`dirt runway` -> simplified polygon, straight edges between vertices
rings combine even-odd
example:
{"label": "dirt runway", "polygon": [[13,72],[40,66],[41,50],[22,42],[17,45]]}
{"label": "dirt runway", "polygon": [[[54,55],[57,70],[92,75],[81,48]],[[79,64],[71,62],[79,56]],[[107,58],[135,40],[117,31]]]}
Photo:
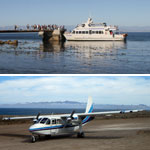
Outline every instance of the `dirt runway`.
{"label": "dirt runway", "polygon": [[28,123],[24,124],[20,124],[0,125],[0,150],[52,150],[59,150],[57,149],[66,150],[150,150],[150,118],[131,118],[129,119],[107,119],[101,120],[97,119],[93,121],[85,126],[84,127],[85,134],[85,138],[79,138],[78,139],[76,135],[70,136],[58,136],[52,137],[49,139],[45,139],[47,138],[43,137],[38,141],[35,143],[31,143],[31,137],[30,139],[31,134],[28,131],[28,127],[31,125]]}

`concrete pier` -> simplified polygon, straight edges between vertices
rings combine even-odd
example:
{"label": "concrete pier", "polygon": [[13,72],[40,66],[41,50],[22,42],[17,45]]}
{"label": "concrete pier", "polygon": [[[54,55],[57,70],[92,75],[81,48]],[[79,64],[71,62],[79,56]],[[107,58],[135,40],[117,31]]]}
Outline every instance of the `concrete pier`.
{"label": "concrete pier", "polygon": [[0,30],[0,33],[28,33],[35,32],[39,33],[39,37],[40,35],[43,39],[43,42],[56,41],[65,41],[64,32],[67,30],[63,29],[55,29],[53,30]]}
{"label": "concrete pier", "polygon": [[56,30],[47,31],[39,32],[39,35],[43,37],[43,42],[59,41],[63,41],[61,42],[65,41],[65,38],[63,34],[64,34],[65,30],[54,29]]}

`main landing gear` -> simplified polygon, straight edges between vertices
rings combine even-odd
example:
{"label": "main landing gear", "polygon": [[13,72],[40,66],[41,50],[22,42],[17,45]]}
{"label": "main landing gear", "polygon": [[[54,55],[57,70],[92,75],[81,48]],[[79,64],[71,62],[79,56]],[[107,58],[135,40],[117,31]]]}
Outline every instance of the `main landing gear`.
{"label": "main landing gear", "polygon": [[84,138],[85,134],[84,136],[84,132],[79,133],[81,132],[79,132],[77,135],[78,138]]}
{"label": "main landing gear", "polygon": [[85,136],[83,131],[82,128],[82,122],[80,122],[79,127],[79,132],[77,133],[77,137],[80,138],[84,138],[84,136]]}

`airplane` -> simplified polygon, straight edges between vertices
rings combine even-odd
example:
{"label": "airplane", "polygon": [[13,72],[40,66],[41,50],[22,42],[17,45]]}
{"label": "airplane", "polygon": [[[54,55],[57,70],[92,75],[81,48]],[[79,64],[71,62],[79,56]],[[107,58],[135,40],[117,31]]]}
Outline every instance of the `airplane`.
{"label": "airplane", "polygon": [[113,114],[126,113],[130,113],[135,112],[142,111],[144,110],[135,110],[117,111],[113,111],[97,112],[93,112],[93,106],[92,97],[89,97],[88,100],[85,113],[76,113],[73,110],[71,114],[52,115],[40,115],[40,113],[36,116],[15,117],[7,117],[3,118],[3,120],[7,120],[24,119],[33,119],[34,124],[29,127],[29,132],[31,132],[31,142],[33,143],[37,141],[37,136],[41,137],[40,136],[42,135],[49,136],[65,134],[72,134],[77,133],[77,137],[79,138],[83,138],[84,137],[84,133],[82,127],[94,119],[95,115],[96,116],[104,115],[109,116]]}

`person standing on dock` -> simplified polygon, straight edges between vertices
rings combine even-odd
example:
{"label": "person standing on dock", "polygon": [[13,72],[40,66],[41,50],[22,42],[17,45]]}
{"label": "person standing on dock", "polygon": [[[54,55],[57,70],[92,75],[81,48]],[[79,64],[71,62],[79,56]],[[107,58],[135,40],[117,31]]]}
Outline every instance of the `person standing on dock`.
{"label": "person standing on dock", "polygon": [[17,30],[17,25],[16,26],[15,24],[14,29]]}
{"label": "person standing on dock", "polygon": [[28,25],[26,26],[28,31],[30,28],[29,24],[26,24]]}

